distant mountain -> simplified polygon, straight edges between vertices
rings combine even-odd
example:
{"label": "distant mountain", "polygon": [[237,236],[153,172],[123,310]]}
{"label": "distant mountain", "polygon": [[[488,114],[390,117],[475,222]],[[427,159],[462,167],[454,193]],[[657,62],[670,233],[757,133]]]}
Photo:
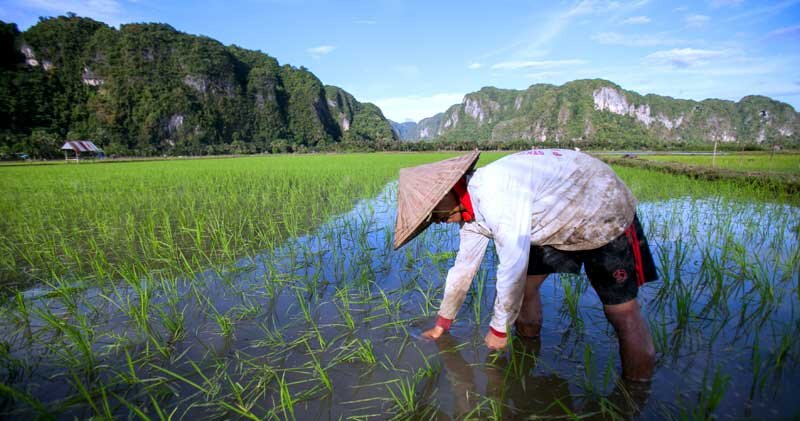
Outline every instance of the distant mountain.
{"label": "distant mountain", "polygon": [[519,140],[530,142],[545,142],[573,146],[584,144],[595,146],[650,146],[661,143],[711,143],[715,142],[764,145],[779,145],[796,147],[800,145],[800,116],[790,105],[762,96],[747,96],[737,102],[714,99],[699,101],[677,99],[655,95],[643,95],[623,89],[609,80],[574,80],[559,86],[544,84],[533,85],[526,90],[515,90],[487,87],[466,95],[461,103],[452,106],[444,112],[420,121],[416,127],[408,126],[400,140],[437,139],[443,141],[505,142]]}
{"label": "distant mountain", "polygon": [[398,139],[408,141],[414,141],[418,140],[417,126],[417,122],[408,122],[400,123],[390,120],[391,127]]}
{"label": "distant mountain", "polygon": [[44,19],[23,33],[14,24],[0,23],[0,153],[25,152],[46,156],[59,153],[60,142],[66,139],[89,139],[105,149],[107,154],[195,154],[302,150],[310,148],[321,149],[338,144],[354,146],[397,142],[391,127],[377,106],[360,102],[340,88],[325,85],[308,69],[284,65],[265,53],[224,45],[210,38],[182,33],[165,24],[126,24],[117,29],[96,21],[71,15]]}
{"label": "distant mountain", "polygon": [[446,113],[439,113],[433,116],[423,119],[416,123],[414,122],[396,123],[391,121],[394,132],[401,141],[412,141],[427,140],[435,138],[436,134],[439,129],[442,117]]}

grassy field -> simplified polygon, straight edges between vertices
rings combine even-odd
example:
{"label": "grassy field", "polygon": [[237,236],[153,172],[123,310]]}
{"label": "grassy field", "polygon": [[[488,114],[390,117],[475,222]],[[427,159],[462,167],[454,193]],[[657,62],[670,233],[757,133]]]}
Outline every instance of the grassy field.
{"label": "grassy field", "polygon": [[[659,353],[655,380],[645,390],[620,383],[615,340],[585,277],[555,277],[544,287],[545,325],[541,341],[529,342],[513,339],[509,352],[491,355],[481,344],[493,303],[495,258],[489,251],[448,339],[434,343],[417,339],[419,331],[433,322],[446,275],[458,245],[457,226],[434,226],[398,252],[391,249],[398,168],[441,159],[455,154],[358,154],[285,156],[0,168],[2,284],[0,313],[0,416],[54,418],[237,418],[264,419],[411,418],[604,417],[687,418],[769,416],[798,414],[792,386],[800,380],[797,305],[800,300],[798,198],[731,181],[710,182],[635,168],[615,168],[640,200],[638,211],[657,260],[661,280],[642,289],[640,298]],[[483,154],[481,165],[503,155]]]}
{"label": "grassy field", "polygon": [[652,155],[646,154],[636,155],[641,159],[663,162],[674,162],[689,165],[721,168],[742,171],[754,171],[770,173],[800,175],[800,153],[779,153],[775,154],[763,153],[725,153],[727,154],[714,156],[710,155],[684,155],[670,154],[660,155],[656,154]]}
{"label": "grassy field", "polygon": [[0,169],[0,214],[0,234],[4,239],[0,246],[0,289],[44,281],[54,276],[114,278],[131,271],[167,270],[172,273],[189,272],[222,263],[229,263],[247,253],[272,247],[289,235],[296,235],[320,224],[330,215],[350,208],[358,198],[376,194],[401,168],[454,155],[366,154],[362,155],[310,155],[251,157],[238,158],[44,166],[15,166]]}

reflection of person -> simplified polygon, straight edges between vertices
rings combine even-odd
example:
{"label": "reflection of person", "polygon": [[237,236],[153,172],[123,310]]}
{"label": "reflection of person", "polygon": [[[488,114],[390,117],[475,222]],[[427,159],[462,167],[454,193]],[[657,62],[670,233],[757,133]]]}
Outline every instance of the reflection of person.
{"label": "reflection of person", "polygon": [[483,258],[489,239],[494,240],[498,261],[496,288],[497,292],[492,319],[485,341],[489,348],[500,349],[507,345],[507,330],[513,322],[519,335],[533,337],[540,335],[542,317],[539,288],[549,273],[578,273],[582,265],[604,306],[604,313],[618,335],[624,378],[646,381],[651,378],[654,365],[654,345],[636,299],[639,286],[657,277],[648,245],[635,214],[636,201],[629,189],[606,164],[588,155],[570,150],[531,150],[507,156],[478,170],[472,171],[479,155],[478,150],[460,157],[400,170],[395,250],[410,241],[431,223],[461,223],[459,249],[454,265],[448,273],[437,324],[422,335],[436,340],[448,329],[460,307]]}
{"label": "reflection of person", "polygon": [[614,390],[605,398],[623,415],[630,418],[640,415],[650,395],[651,382],[637,382],[621,379],[615,386]]}
{"label": "reflection of person", "polygon": [[454,402],[455,418],[460,419],[469,413],[476,404],[478,400],[473,370],[467,363],[461,355],[457,348],[457,343],[451,335],[447,334],[441,337],[436,343],[443,361],[447,377],[452,387],[452,395],[455,400]]}
{"label": "reflection of person", "polygon": [[[487,378],[485,396],[503,404],[501,408],[506,409],[506,402],[510,403],[513,413],[520,416],[533,415],[549,418],[564,415],[563,407],[552,404],[557,400],[566,408],[574,410],[572,400],[567,381],[554,374],[532,375],[541,349],[541,343],[538,338],[515,341],[512,347],[510,357],[503,355],[492,355],[483,370]],[[452,395],[455,400],[455,418],[460,419],[473,411],[479,401],[473,367],[468,364],[458,350],[456,340],[448,334],[444,334],[437,342],[447,376],[453,388]]]}

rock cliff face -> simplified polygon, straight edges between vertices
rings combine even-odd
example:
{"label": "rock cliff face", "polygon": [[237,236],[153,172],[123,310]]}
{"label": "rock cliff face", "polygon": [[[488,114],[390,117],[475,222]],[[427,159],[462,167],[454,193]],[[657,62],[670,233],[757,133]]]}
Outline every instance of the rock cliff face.
{"label": "rock cliff face", "polygon": [[[415,130],[408,130],[417,139],[426,139],[492,141],[512,141],[516,140],[560,143],[571,147],[586,143],[600,146],[624,143],[633,143],[643,146],[656,143],[695,142],[723,142],[728,143],[796,146],[800,145],[800,115],[789,105],[761,96],[747,96],[736,102],[711,99],[700,101],[684,100],[655,95],[643,95],[623,89],[610,81],[596,79],[573,81],[560,86],[537,84],[523,91],[488,87],[466,95],[462,102],[431,118],[420,121]],[[406,134],[401,140],[410,139]]]}
{"label": "rock cliff face", "polygon": [[[275,58],[261,52],[224,45],[210,38],[182,33],[165,24],[126,24],[117,29],[87,18],[67,16],[44,19],[23,33],[14,25],[0,22],[0,46],[3,50],[3,60],[0,64],[0,110],[13,110],[14,115],[0,119],[0,149],[15,150],[26,145],[36,130],[57,138],[91,139],[110,154],[192,154],[299,150],[345,142],[362,143],[397,141],[388,122],[376,106],[360,102],[340,88],[325,85],[306,68],[279,64]],[[42,147],[43,156],[52,146]]]}
{"label": "rock cliff face", "polygon": [[389,120],[393,131],[398,138],[399,139],[409,141],[414,141],[419,140],[417,129],[417,122],[408,122],[400,123]]}
{"label": "rock cliff face", "polygon": [[451,118],[447,121],[443,123],[442,119],[445,113],[440,113],[431,117],[423,119],[416,123],[412,122],[400,123],[393,123],[393,129],[398,138],[402,141],[416,141],[432,139],[437,137],[442,134],[446,127],[453,127],[458,120],[458,115],[451,112]]}

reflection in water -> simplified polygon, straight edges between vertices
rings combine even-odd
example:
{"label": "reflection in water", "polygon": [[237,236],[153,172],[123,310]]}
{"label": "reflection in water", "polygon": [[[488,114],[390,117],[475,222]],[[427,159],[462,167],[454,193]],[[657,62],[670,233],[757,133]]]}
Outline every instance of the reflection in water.
{"label": "reflection in water", "polygon": [[[470,365],[460,352],[463,345],[448,333],[436,341],[454,401],[454,418],[482,419],[487,417],[509,419],[535,417],[554,418],[576,413],[604,415],[614,417],[622,416],[627,418],[637,416],[646,403],[650,393],[650,382],[643,383],[620,380],[608,396],[584,396],[585,404],[579,405],[570,390],[568,381],[552,372],[537,371],[536,367],[541,351],[541,339],[514,338],[507,352],[489,354],[483,364]],[[485,389],[480,390],[478,378],[485,376]]]}
{"label": "reflection in water", "polygon": [[[391,251],[396,193],[392,184],[376,199],[360,202],[352,212],[333,219],[308,235],[290,239],[284,246],[245,258],[235,268],[213,268],[186,279],[161,279],[158,274],[147,275],[140,285],[109,284],[106,288],[69,288],[69,294],[57,294],[45,285],[25,292],[20,310],[0,306],[0,383],[59,411],[60,418],[87,418],[94,415],[90,403],[81,403],[73,373],[64,371],[63,360],[84,362],[76,340],[93,348],[98,375],[83,381],[88,385],[117,384],[121,372],[145,380],[113,391],[132,404],[149,411],[155,401],[165,412],[177,411],[183,418],[236,417],[233,412],[222,414],[219,409],[242,396],[256,418],[287,416],[280,399],[292,399],[296,419],[385,418],[399,409],[389,393],[408,392],[400,402],[412,410],[397,416],[419,417],[434,408],[441,417],[480,419],[636,417],[655,419],[666,417],[789,418],[800,410],[793,386],[800,383],[798,324],[799,281],[798,208],[715,200],[679,200],[639,205],[658,261],[662,281],[642,287],[640,298],[656,342],[659,363],[652,385],[614,382],[618,371],[617,340],[584,276],[549,279],[541,290],[544,320],[541,341],[513,339],[510,351],[488,355],[482,340],[493,302],[495,257],[489,252],[449,336],[434,342],[412,339],[408,331],[431,325],[446,273],[458,248],[456,227],[431,227],[400,252]],[[0,417],[27,418],[33,409],[0,392]],[[63,319],[75,326],[89,325],[84,338],[60,334]],[[114,415],[123,418],[131,411],[117,401]],[[209,394],[200,396],[195,385],[205,385],[210,378]],[[431,368],[427,360],[441,360],[443,373]],[[146,353],[148,358],[126,362],[126,356]],[[152,310],[146,318],[139,317],[141,307]]]}
{"label": "reflection in water", "polygon": [[[545,374],[533,373],[541,350],[541,341],[537,339],[513,340],[507,352],[489,354],[484,364],[470,366],[459,351],[459,345],[453,336],[446,334],[436,342],[450,382],[455,402],[455,418],[476,417],[474,413],[482,395],[500,405],[489,405],[494,411],[498,409],[502,417],[517,415],[564,416],[565,409],[573,410],[573,404],[567,381],[552,373]],[[475,372],[477,368],[486,378],[485,391],[478,390]],[[554,404],[557,400],[562,406]]]}

